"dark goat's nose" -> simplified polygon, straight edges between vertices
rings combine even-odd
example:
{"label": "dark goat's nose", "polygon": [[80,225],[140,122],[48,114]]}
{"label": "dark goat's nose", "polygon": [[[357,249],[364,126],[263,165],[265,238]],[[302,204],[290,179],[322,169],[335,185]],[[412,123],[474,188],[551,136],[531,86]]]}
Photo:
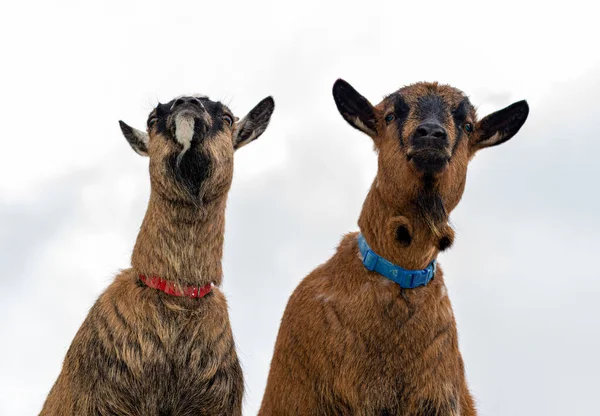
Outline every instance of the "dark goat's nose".
{"label": "dark goat's nose", "polygon": [[177,99],[176,99],[171,108],[171,110],[177,107],[186,103],[190,103],[195,104],[201,107],[201,108],[205,108],[204,107],[202,103],[198,98],[194,97],[182,97]]}
{"label": "dark goat's nose", "polygon": [[436,123],[423,123],[418,126],[415,133],[415,138],[423,138],[442,139],[446,139],[447,134],[445,128],[440,125]]}

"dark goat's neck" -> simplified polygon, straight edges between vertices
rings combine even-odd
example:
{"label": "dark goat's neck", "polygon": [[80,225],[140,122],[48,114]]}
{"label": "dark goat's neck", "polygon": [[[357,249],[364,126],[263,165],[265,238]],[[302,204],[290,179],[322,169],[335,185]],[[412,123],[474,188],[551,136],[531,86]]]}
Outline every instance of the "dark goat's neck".
{"label": "dark goat's neck", "polygon": [[217,287],[222,281],[222,258],[224,234],[226,196],[200,206],[169,200],[152,191],[148,208],[139,233],[132,256],[132,264],[137,273],[149,276],[156,276],[185,285],[202,285],[213,282]]}

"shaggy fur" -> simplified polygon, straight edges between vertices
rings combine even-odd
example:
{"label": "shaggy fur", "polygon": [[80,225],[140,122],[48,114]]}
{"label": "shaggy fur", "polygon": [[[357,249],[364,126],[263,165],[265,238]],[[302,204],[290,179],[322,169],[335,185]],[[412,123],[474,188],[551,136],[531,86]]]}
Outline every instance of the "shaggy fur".
{"label": "shaggy fur", "polygon": [[[456,324],[441,268],[427,286],[405,289],[363,266],[357,242],[357,233],[350,233],[343,238],[334,256],[307,276],[292,294],[282,319],[260,415],[334,415],[471,416],[477,413],[466,383],[463,362],[459,351]],[[494,145],[494,134],[500,130],[502,140],[515,134],[527,117],[527,105],[523,102],[478,121],[473,107],[463,93],[451,87],[434,83],[421,83],[402,88],[374,107],[345,81],[338,80],[334,86],[334,97],[340,113],[352,126],[371,136],[379,157],[377,175],[364,203],[358,224],[368,243],[377,254],[407,269],[423,269],[444,249],[451,245],[454,234],[448,223],[448,215],[459,201],[464,189],[468,161],[477,149]],[[434,137],[421,130],[428,122],[441,132]]]}
{"label": "shaggy fur", "polygon": [[[150,156],[151,195],[147,211],[132,256],[132,267],[120,273],[91,309],[68,350],[61,372],[48,397],[40,415],[153,415],[241,415],[244,382],[232,335],[225,298],[219,287],[222,277],[221,263],[226,200],[233,173],[233,155],[240,139],[241,122],[235,125],[229,109],[204,97],[186,97],[159,106],[150,114],[147,133],[136,130],[121,122],[122,131],[136,152]],[[139,280],[139,275],[156,276],[173,281],[180,286],[214,284],[214,290],[202,298],[175,297],[147,286]],[[273,110],[273,100],[268,98],[261,122],[252,121],[264,131]],[[182,117],[187,131],[179,138]]]}

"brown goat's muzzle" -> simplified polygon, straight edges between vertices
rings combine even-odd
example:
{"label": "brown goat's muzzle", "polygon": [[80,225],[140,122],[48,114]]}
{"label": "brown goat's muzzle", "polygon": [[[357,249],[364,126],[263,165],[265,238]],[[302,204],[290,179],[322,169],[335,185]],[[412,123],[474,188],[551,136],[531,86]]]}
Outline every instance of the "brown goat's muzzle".
{"label": "brown goat's muzzle", "polygon": [[428,173],[437,173],[441,171],[446,167],[451,156],[447,132],[445,128],[438,123],[427,120],[419,125],[409,140],[410,145],[408,149],[407,156],[408,160],[413,162],[418,170]]}
{"label": "brown goat's muzzle", "polygon": [[449,150],[445,148],[439,148],[428,146],[413,146],[408,149],[407,156],[408,161],[413,163],[416,169],[424,173],[433,174],[443,171],[447,166],[451,156]]}

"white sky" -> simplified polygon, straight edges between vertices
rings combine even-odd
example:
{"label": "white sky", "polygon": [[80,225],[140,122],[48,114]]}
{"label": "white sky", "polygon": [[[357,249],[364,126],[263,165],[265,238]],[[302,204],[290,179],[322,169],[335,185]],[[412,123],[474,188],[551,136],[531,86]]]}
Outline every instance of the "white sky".
{"label": "white sky", "polygon": [[280,317],[292,289],[311,270],[331,255],[342,234],[356,229],[356,220],[376,168],[376,158],[368,138],[351,129],[336,112],[330,88],[337,77],[345,78],[374,103],[402,85],[421,80],[436,80],[454,85],[468,93],[483,115],[526,97],[531,105],[530,118],[520,133],[506,145],[483,151],[470,166],[467,190],[452,219],[457,231],[456,246],[441,258],[457,318],[470,387],[477,400],[481,415],[541,415],[590,414],[597,409],[596,396],[600,384],[599,273],[593,262],[600,250],[598,209],[600,80],[597,13],[585,2],[411,2],[300,2],[294,6],[281,1],[199,2],[124,2],[26,1],[4,4],[0,15],[2,147],[0,154],[0,324],[0,415],[29,415],[37,413],[59,372],[64,354],[91,305],[119,269],[127,266],[149,193],[147,160],[133,153],[119,132],[118,118],[141,128],[155,103],[185,93],[201,92],[228,103],[239,117],[265,96],[274,95],[277,106],[270,127],[262,137],[236,155],[236,170],[228,208],[225,256],[225,286],[247,386],[245,414],[255,415],[261,400]]}

